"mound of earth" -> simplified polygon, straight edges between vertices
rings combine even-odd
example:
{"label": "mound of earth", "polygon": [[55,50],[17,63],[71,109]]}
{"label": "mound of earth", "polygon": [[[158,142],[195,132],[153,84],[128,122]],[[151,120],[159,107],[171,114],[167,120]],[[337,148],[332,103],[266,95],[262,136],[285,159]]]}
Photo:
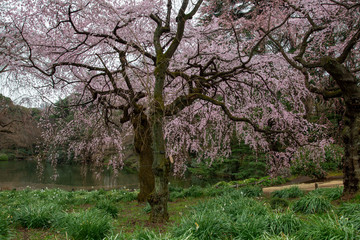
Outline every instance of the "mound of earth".
{"label": "mound of earth", "polygon": [[37,127],[38,120],[40,117],[40,109],[31,109],[16,105],[12,102],[10,98],[5,97],[0,94],[0,152],[6,153],[12,157],[21,158],[30,155],[34,152],[36,146],[41,139],[41,130]]}

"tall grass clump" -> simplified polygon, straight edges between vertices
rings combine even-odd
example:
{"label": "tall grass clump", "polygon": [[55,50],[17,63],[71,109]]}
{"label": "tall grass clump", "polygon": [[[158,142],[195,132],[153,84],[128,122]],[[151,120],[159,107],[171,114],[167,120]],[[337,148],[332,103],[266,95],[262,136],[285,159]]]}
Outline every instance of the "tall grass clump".
{"label": "tall grass clump", "polygon": [[117,207],[111,202],[108,200],[104,200],[99,202],[98,202],[95,207],[105,212],[111,216],[113,218],[117,218],[119,211]]}
{"label": "tall grass clump", "polygon": [[304,191],[302,191],[298,186],[295,186],[287,188],[280,190],[274,191],[271,195],[272,197],[277,198],[296,198],[304,196]]}
{"label": "tall grass clump", "polygon": [[301,229],[303,225],[303,223],[296,214],[292,211],[286,211],[288,212],[277,214],[273,214],[270,219],[269,224],[269,232],[275,235],[281,235],[283,234],[290,235],[295,233]]}
{"label": "tall grass clump", "polygon": [[312,191],[308,194],[316,195],[320,195],[325,197],[331,201],[340,199],[342,195],[343,191],[343,187],[338,187],[334,188],[319,188]]}
{"label": "tall grass clump", "polygon": [[106,235],[106,234],[110,232],[111,228],[111,221],[112,221],[110,216],[97,209],[90,209],[92,210],[69,213],[64,215],[64,216],[58,224],[58,226],[62,228],[66,233],[70,237],[75,240],[85,240],[83,239],[92,240],[103,239]]}
{"label": "tall grass clump", "polygon": [[19,224],[23,227],[28,228],[47,228],[51,227],[55,220],[56,215],[60,210],[60,206],[50,203],[43,203],[39,202],[34,204],[24,205],[18,208],[13,210],[14,222]]}
{"label": "tall grass clump", "polygon": [[267,232],[265,232],[265,233],[257,238],[255,239],[258,240],[297,240],[299,239],[295,237],[291,237],[287,235],[283,234],[279,235],[275,234],[270,234]]}
{"label": "tall grass clump", "polygon": [[202,240],[209,239],[253,239],[257,236],[261,235],[268,227],[268,223],[270,215],[269,210],[263,203],[251,198],[244,197],[240,190],[234,190],[234,192],[228,193],[223,195],[199,204],[194,208],[193,212],[186,217],[182,219],[181,223],[172,230],[173,236],[179,238],[182,236],[190,236],[194,239]]}
{"label": "tall grass clump", "polygon": [[356,203],[344,203],[344,204],[340,206],[337,210],[337,214],[345,217],[348,218],[350,223],[359,230],[360,230],[360,204]]}
{"label": "tall grass clump", "polygon": [[332,207],[330,200],[325,197],[321,195],[313,194],[308,194],[297,201],[296,200],[292,206],[292,208],[295,212],[299,212],[307,214],[322,213],[323,213],[333,208]]}
{"label": "tall grass clump", "polygon": [[9,238],[9,232],[10,234],[9,227],[10,223],[9,222],[9,216],[5,211],[1,211],[3,209],[0,209],[0,237],[1,240],[5,240]]}
{"label": "tall grass clump", "polygon": [[281,210],[285,208],[288,208],[289,204],[290,203],[286,200],[282,198],[279,198],[275,197],[277,198],[272,198],[269,203],[270,203],[271,208],[274,209]]}
{"label": "tall grass clump", "polygon": [[359,233],[354,226],[350,223],[348,219],[343,217],[339,217],[335,215],[328,215],[323,217],[315,215],[311,217],[307,223],[296,236],[300,239],[326,239],[349,240],[353,240],[358,239]]}

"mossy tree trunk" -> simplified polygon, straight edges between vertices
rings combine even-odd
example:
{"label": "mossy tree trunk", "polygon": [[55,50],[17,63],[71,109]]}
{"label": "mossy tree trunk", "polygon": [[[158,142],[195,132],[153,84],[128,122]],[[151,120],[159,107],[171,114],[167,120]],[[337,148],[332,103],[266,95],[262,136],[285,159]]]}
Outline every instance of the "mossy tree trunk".
{"label": "mossy tree trunk", "polygon": [[142,112],[132,117],[132,122],[134,129],[135,134],[134,141],[135,150],[139,155],[139,175],[140,191],[137,198],[139,202],[144,202],[148,200],[149,195],[153,192],[155,184],[155,180],[152,168],[153,161],[152,146],[151,127],[146,115]]}
{"label": "mossy tree trunk", "polygon": [[352,195],[359,191],[360,169],[360,156],[359,158],[360,150],[360,89],[356,77],[342,64],[335,59],[327,58],[323,60],[324,62],[324,68],[334,79],[340,87],[345,104],[346,110],[343,118],[344,126],[342,133],[343,142],[345,147],[345,153],[343,158],[344,186],[344,195]]}
{"label": "mossy tree trunk", "polygon": [[166,57],[158,57],[158,64],[155,70],[155,79],[156,79],[154,91],[154,99],[152,107],[153,112],[151,117],[152,131],[153,143],[152,147],[153,151],[153,165],[152,167],[155,178],[155,188],[148,201],[152,208],[150,218],[151,222],[163,222],[168,221],[169,217],[167,206],[169,195],[168,182],[169,184],[170,163],[165,154],[166,150],[163,130],[164,126],[164,107],[163,90],[165,79],[165,74],[168,67],[169,61]]}

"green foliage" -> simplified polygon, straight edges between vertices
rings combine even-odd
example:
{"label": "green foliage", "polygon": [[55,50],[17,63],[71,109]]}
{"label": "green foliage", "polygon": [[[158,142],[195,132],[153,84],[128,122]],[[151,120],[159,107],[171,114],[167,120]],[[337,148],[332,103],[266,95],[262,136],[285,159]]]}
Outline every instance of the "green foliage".
{"label": "green foliage", "polygon": [[75,240],[85,240],[83,239],[94,240],[103,239],[106,235],[106,234],[110,232],[111,228],[111,217],[99,210],[95,209],[89,209],[91,210],[64,214],[63,218],[56,224],[60,227],[66,232],[68,236]]}
{"label": "green foliage", "polygon": [[349,223],[348,219],[341,217],[340,218],[335,215],[329,215],[324,217],[317,216],[313,216],[302,229],[297,235],[298,239],[342,239],[347,240],[354,239],[358,239],[358,233],[352,224]]}
{"label": "green foliage", "polygon": [[10,223],[9,222],[10,215],[2,209],[0,209],[0,240],[4,240],[9,238],[10,231],[9,228]]}
{"label": "green foliage", "polygon": [[55,220],[54,216],[55,217],[54,213],[59,212],[60,207],[57,205],[51,203],[39,202],[34,204],[24,205],[19,208],[14,210],[13,214],[15,222],[26,228],[48,228],[52,225]]}
{"label": "green foliage", "polygon": [[221,159],[216,160],[211,163],[211,167],[209,169],[210,161],[209,159],[199,162],[194,160],[188,168],[191,173],[197,176],[199,176],[207,182],[214,180],[216,178],[239,179],[241,180],[252,177],[255,178],[260,178],[266,175],[267,168],[265,154],[257,154],[251,150],[250,146],[246,145],[244,142],[240,143],[234,138],[231,143],[232,153],[229,157]]}
{"label": "green foliage", "polygon": [[360,230],[360,204],[358,203],[344,203],[344,204],[340,206],[337,210],[338,215],[341,216],[348,218],[349,222],[358,230]]}
{"label": "green foliage", "polygon": [[276,235],[284,234],[288,235],[289,234],[293,234],[295,233],[302,228],[303,224],[303,223],[295,213],[291,211],[286,211],[288,212],[277,214],[273,214],[270,219],[270,232]]}
{"label": "green foliage", "polygon": [[331,201],[340,199],[342,195],[343,191],[343,187],[338,187],[334,188],[319,188],[310,192],[309,194],[316,195],[324,196],[325,197]]}
{"label": "green foliage", "polygon": [[271,196],[275,198],[296,198],[304,196],[304,191],[303,191],[297,186],[294,186],[280,190],[277,190],[272,193]]}
{"label": "green foliage", "polygon": [[258,178],[251,178],[243,180],[226,182],[227,181],[221,181],[215,184],[214,186],[217,187],[229,187],[244,186],[249,185],[247,186],[254,185],[265,187],[277,185],[280,185],[285,183],[289,180],[280,176],[273,178],[269,176],[266,177]]}
{"label": "green foliage", "polygon": [[289,202],[286,200],[285,199],[276,197],[277,198],[272,198],[269,203],[270,203],[271,208],[274,209],[278,209],[287,208],[289,206]]}
{"label": "green foliage", "polygon": [[299,212],[307,214],[322,213],[332,209],[332,206],[330,200],[325,197],[321,195],[315,194],[309,194],[304,197],[300,198],[299,200],[294,202],[292,208],[295,212]]}
{"label": "green foliage", "polygon": [[108,197],[110,201],[115,202],[125,202],[137,200],[137,196],[138,192],[134,191],[135,192],[131,192],[126,190],[110,190],[109,193]]}
{"label": "green foliage", "polygon": [[143,211],[147,214],[149,214],[151,211],[151,206],[147,201],[145,208],[144,206]]}
{"label": "green foliage", "polygon": [[104,201],[101,201],[96,204],[96,208],[102,210],[114,218],[117,218],[119,211],[117,207],[111,202],[107,200],[102,200]]}
{"label": "green foliage", "polygon": [[244,197],[260,197],[263,193],[262,188],[258,186],[246,186],[244,187],[238,189],[238,190],[231,193],[229,194],[239,194]]}
{"label": "green foliage", "polygon": [[302,153],[298,154],[291,166],[291,173],[294,175],[302,175],[312,177],[318,179],[322,179],[326,176],[328,171],[332,171],[337,170],[341,168],[341,160],[344,153],[344,148],[335,144],[331,144],[325,147],[325,159],[312,159],[312,153],[313,149],[302,149]]}
{"label": "green foliage", "polygon": [[0,153],[0,161],[8,161],[9,159],[8,155],[4,153]]}
{"label": "green foliage", "polygon": [[336,170],[341,169],[341,165],[342,157],[344,154],[344,148],[339,145],[335,144],[331,144],[325,147],[325,161],[321,163],[322,168],[326,171]]}
{"label": "green foliage", "polygon": [[175,227],[172,232],[175,237],[185,236],[183,234],[189,234],[196,239],[227,239],[231,236],[235,239],[251,239],[250,236],[255,237],[261,234],[268,226],[269,213],[267,207],[262,203],[250,198],[243,197],[243,192],[240,190],[235,190],[220,196],[209,200],[209,201],[200,203],[188,217],[183,218],[181,224]]}

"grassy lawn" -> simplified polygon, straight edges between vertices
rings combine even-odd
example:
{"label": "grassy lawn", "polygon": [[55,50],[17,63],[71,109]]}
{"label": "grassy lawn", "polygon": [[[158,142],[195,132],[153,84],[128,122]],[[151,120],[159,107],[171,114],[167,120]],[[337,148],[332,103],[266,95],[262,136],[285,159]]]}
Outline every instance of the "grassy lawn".
{"label": "grassy lawn", "polygon": [[165,224],[153,224],[148,221],[150,208],[147,204],[135,201],[137,192],[130,192],[123,190],[103,191],[105,190],[67,192],[59,189],[8,191],[0,191],[0,239],[27,239],[31,240],[50,239],[96,239],[119,240],[128,239],[147,240],[178,240],[182,239],[195,240],[220,239],[228,240],[237,239],[320,239],[359,239],[360,229],[360,196],[355,197],[350,203],[341,201],[342,188],[322,188],[307,193],[296,187],[276,191],[269,195],[263,195],[261,187],[249,186],[239,189],[228,187],[210,187],[206,188],[192,187],[188,189],[171,189],[169,207],[170,221]]}

